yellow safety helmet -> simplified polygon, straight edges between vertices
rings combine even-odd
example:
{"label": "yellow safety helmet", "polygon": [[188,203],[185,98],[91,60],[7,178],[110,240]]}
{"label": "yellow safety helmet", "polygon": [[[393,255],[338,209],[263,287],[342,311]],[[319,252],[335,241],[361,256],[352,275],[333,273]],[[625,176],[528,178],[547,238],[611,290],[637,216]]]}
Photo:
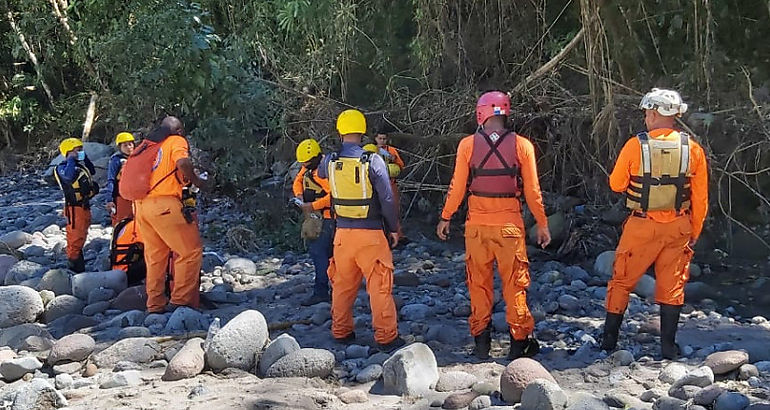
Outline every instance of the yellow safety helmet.
{"label": "yellow safety helmet", "polygon": [[66,157],[67,153],[68,153],[74,149],[79,147],[83,147],[83,144],[81,140],[73,137],[74,138],[69,138],[65,139],[60,143],[59,148],[61,155]]}
{"label": "yellow safety helmet", "polygon": [[123,143],[128,142],[135,142],[135,138],[132,133],[126,132],[122,132],[118,134],[117,134],[116,138],[115,143],[118,146]]}
{"label": "yellow safety helmet", "polygon": [[371,144],[367,144],[362,147],[364,150],[373,153],[377,153],[378,149],[376,145],[369,143]]}
{"label": "yellow safety helmet", "polygon": [[298,146],[296,150],[296,158],[298,162],[302,163],[307,162],[314,158],[321,153],[321,148],[319,144],[316,140],[312,139],[304,139]]}
{"label": "yellow safety helmet", "polygon": [[362,134],[366,133],[366,121],[364,115],[360,111],[353,109],[343,111],[339,116],[338,115],[336,126],[340,135],[353,134],[358,133]]}

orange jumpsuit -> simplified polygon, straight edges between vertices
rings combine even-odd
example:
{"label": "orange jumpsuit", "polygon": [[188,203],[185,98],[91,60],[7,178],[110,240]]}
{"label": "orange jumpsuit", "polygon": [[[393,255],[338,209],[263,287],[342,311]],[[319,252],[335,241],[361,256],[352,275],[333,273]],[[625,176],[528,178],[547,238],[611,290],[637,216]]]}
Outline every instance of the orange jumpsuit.
{"label": "orange jumpsuit", "polygon": [[[395,178],[391,178],[390,181],[393,194],[394,202],[396,206],[396,215],[398,219],[398,230],[399,238],[404,238],[401,221],[401,215],[400,194],[397,183]],[[405,164],[397,149],[391,146],[387,145],[379,149],[385,149],[390,155],[390,160],[385,163],[392,163],[398,165],[403,171]]]}
{"label": "orange jumpsuit", "polygon": [[181,194],[182,190],[181,175],[160,180],[175,169],[178,160],[189,157],[189,147],[187,142],[182,136],[172,135],[163,141],[158,161],[150,179],[150,186],[156,186],[144,199],[135,201],[136,219],[140,234],[144,242],[147,271],[146,285],[148,298],[147,307],[150,312],[158,312],[163,310],[167,302],[165,291],[167,270],[170,252],[174,252],[173,268],[174,284],[171,294],[171,303],[197,308],[199,304],[200,272],[202,261],[202,245],[197,223],[187,223],[182,212]]}
{"label": "orange jumpsuit", "polygon": [[81,206],[65,206],[64,211],[67,219],[66,232],[67,244],[66,251],[68,260],[75,260],[80,257],[87,238],[88,229],[91,222],[91,211]]}
{"label": "orange jumpsuit", "polygon": [[[525,241],[526,236],[519,198],[490,198],[470,195],[468,199],[468,211],[465,231],[466,253],[466,279],[471,301],[471,312],[469,323],[472,336],[480,335],[490,323],[494,301],[493,268],[496,260],[503,287],[503,294],[506,304],[506,319],[515,340],[525,340],[534,328],[534,320],[526,303],[526,291],[530,283]],[[526,137],[518,135],[516,149],[520,165],[525,199],[539,226],[547,228],[547,218],[542,200],[533,145]],[[473,134],[459,142],[454,173],[442,214],[442,219],[449,220],[458,209],[466,194],[473,148]]]}
{"label": "orange jumpsuit", "polygon": [[[616,252],[612,278],[609,283],[606,301],[607,312],[620,314],[625,311],[629,300],[629,295],[649,267],[655,263],[656,285],[655,297],[657,303],[680,306],[684,304],[684,287],[689,277],[689,264],[694,252],[689,245],[689,241],[695,241],[701,233],[708,208],[708,174],[706,156],[702,147],[690,138],[690,165],[691,209],[679,216],[676,211],[647,211],[647,218],[631,215],[626,222]],[[611,189],[616,192],[625,192],[629,185],[631,175],[638,173],[641,161],[641,151],[638,139],[634,137],[629,140],[622,149],[609,180]],[[665,128],[649,131],[650,138],[657,138],[671,134],[676,130]]]}
{"label": "orange jumpsuit", "polygon": [[[327,193],[331,192],[328,179],[322,178],[318,175],[318,168],[313,173],[314,180],[323,188],[327,195],[311,203],[314,211],[323,211],[323,217],[327,219],[332,217],[330,212],[331,204],[331,195]],[[303,182],[304,176],[307,171],[306,167],[303,165],[293,182],[292,191],[295,196],[301,198],[303,197],[304,187]]]}

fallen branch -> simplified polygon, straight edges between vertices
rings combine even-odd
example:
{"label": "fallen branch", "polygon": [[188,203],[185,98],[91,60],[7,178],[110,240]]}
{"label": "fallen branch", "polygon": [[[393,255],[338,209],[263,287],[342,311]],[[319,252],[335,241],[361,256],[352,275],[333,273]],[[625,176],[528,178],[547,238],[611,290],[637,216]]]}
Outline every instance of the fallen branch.
{"label": "fallen branch", "polygon": [[513,89],[512,93],[519,93],[531,82],[541,77],[556,67],[581,41],[584,35],[585,29],[581,28],[579,32],[575,36],[558,54],[534,72],[528,76]]}

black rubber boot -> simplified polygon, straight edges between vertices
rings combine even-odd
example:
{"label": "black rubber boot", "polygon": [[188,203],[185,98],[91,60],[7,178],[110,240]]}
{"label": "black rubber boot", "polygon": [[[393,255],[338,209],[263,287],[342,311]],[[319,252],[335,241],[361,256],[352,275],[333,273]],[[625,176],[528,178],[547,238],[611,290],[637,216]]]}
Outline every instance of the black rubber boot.
{"label": "black rubber boot", "polygon": [[82,252],[77,259],[69,259],[68,262],[68,268],[75,273],[81,273],[85,272],[85,263],[84,258]]}
{"label": "black rubber boot", "polygon": [[335,338],[335,341],[339,343],[346,344],[350,344],[354,342],[355,342],[356,337],[355,332],[352,332],[346,336],[342,338]]}
{"label": "black rubber boot", "polygon": [[680,354],[680,349],[675,340],[682,306],[680,305],[672,305],[660,304],[660,321],[661,325],[660,329],[661,333],[661,351],[663,359],[676,360]]}
{"label": "black rubber boot", "polygon": [[618,314],[616,313],[607,312],[606,316],[604,330],[602,336],[601,350],[610,351],[615,349],[617,345],[619,335],[619,331],[624,317],[623,313]]}
{"label": "black rubber boot", "polygon": [[473,353],[477,358],[484,360],[488,359],[490,357],[491,343],[491,328],[487,327],[482,333],[474,337],[475,345]]}
{"label": "black rubber boot", "polygon": [[397,338],[386,344],[377,344],[377,349],[381,352],[389,354],[398,349],[406,345],[405,341],[399,337],[395,337]]}
{"label": "black rubber boot", "polygon": [[532,357],[539,353],[540,349],[538,341],[531,335],[525,339],[520,341],[516,340],[512,340],[508,355],[508,360],[514,360],[521,357]]}
{"label": "black rubber boot", "polygon": [[331,298],[328,292],[326,293],[316,293],[312,294],[309,298],[301,302],[301,305],[306,307],[309,306],[324,302],[331,302]]}

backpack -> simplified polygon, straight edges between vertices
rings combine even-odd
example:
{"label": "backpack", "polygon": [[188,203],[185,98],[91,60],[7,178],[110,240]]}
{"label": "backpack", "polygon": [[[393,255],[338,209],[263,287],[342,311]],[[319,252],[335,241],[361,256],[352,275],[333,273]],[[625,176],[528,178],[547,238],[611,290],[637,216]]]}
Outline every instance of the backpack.
{"label": "backpack", "polygon": [[110,261],[112,269],[125,271],[127,275],[128,286],[138,285],[146,276],[146,264],[144,258],[144,246],[139,235],[135,222],[132,218],[126,218],[121,221],[114,227],[110,250]]}
{"label": "backpack", "polygon": [[158,154],[162,146],[162,142],[158,143],[145,138],[128,158],[122,168],[122,176],[119,182],[119,192],[121,197],[131,201],[140,200],[146,198],[149,193],[163,181],[170,176],[176,173],[176,168],[170,173],[161,178],[153,187],[150,184],[153,168],[158,160]]}

